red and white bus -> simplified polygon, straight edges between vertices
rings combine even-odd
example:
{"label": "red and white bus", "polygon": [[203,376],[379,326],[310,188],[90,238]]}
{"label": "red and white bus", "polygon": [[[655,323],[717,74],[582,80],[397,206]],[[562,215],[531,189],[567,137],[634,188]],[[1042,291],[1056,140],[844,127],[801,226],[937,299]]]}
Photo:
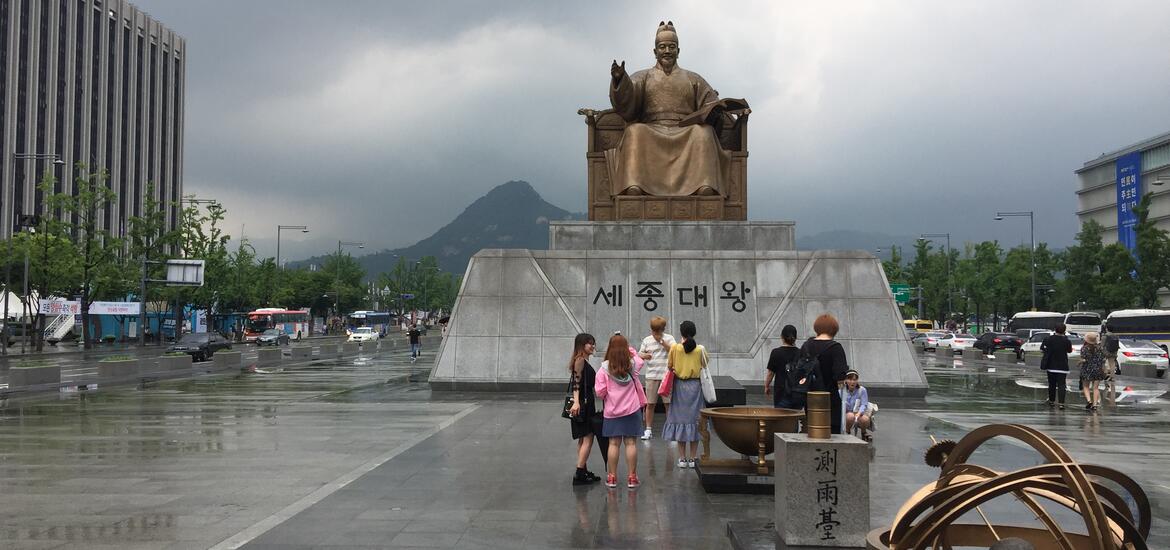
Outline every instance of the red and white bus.
{"label": "red and white bus", "polygon": [[279,308],[261,308],[247,314],[244,333],[246,341],[253,342],[266,330],[275,328],[280,329],[292,339],[299,340],[309,335],[309,327],[310,315],[309,311],[293,310],[287,310]]}

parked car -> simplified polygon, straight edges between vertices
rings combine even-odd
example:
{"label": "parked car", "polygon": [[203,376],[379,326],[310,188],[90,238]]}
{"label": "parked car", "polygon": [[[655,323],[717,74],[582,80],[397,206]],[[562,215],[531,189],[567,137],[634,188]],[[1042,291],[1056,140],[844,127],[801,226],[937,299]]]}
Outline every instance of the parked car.
{"label": "parked car", "polygon": [[1135,340],[1121,339],[1119,343],[1118,362],[1149,362],[1155,365],[1158,377],[1164,377],[1170,361],[1166,351],[1151,340]]}
{"label": "parked car", "polygon": [[1013,333],[1001,333],[987,332],[980,336],[972,346],[988,355],[994,355],[997,350],[1010,349],[1019,356],[1023,341]]}
{"label": "parked car", "polygon": [[211,358],[215,352],[224,349],[231,349],[231,341],[216,333],[190,333],[184,335],[167,350],[171,352],[182,352],[192,355],[194,361],[203,361]]}
{"label": "parked car", "polygon": [[1040,347],[1043,341],[1048,335],[1053,334],[1053,331],[1042,330],[1038,331],[1035,331],[1025,343],[1021,347],[1022,354],[1040,354]]}
{"label": "parked car", "polygon": [[936,331],[922,333],[911,342],[923,345],[924,350],[930,350],[937,351],[939,340],[944,337],[947,333]]}
{"label": "parked car", "polygon": [[376,341],[380,338],[379,334],[370,327],[357,327],[350,334],[347,341],[350,342],[360,342],[358,343]]}
{"label": "parked car", "polygon": [[961,353],[964,349],[968,349],[972,347],[976,339],[973,335],[958,333],[949,333],[938,340],[937,344],[938,350],[948,350],[954,353]]}
{"label": "parked car", "polygon": [[263,346],[268,345],[277,346],[290,344],[290,336],[281,329],[274,328],[266,330],[257,337],[256,342],[257,346]]}

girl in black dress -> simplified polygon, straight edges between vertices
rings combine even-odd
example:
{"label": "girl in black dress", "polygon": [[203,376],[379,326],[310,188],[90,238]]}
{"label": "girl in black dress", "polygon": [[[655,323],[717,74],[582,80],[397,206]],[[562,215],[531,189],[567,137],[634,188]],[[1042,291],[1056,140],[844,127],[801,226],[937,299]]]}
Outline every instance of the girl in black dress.
{"label": "girl in black dress", "polygon": [[607,458],[608,438],[601,436],[602,414],[596,410],[594,395],[595,370],[587,360],[595,352],[595,338],[586,332],[575,336],[574,351],[569,364],[572,387],[573,404],[570,409],[570,415],[576,417],[571,422],[572,438],[577,440],[577,459],[576,470],[573,480],[574,485],[586,484],[600,481],[600,477],[587,469],[587,462],[594,439],[597,439],[603,462]]}

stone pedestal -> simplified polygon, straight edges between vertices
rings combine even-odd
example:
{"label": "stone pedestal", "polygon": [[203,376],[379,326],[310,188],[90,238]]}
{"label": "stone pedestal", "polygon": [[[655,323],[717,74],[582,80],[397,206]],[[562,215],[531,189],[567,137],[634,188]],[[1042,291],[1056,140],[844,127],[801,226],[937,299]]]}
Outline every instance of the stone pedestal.
{"label": "stone pedestal", "polygon": [[274,348],[262,348],[257,350],[258,357],[257,361],[259,365],[268,365],[277,364],[282,361],[282,350],[278,347]]}
{"label": "stone pedestal", "polygon": [[331,358],[339,354],[339,348],[338,344],[322,344],[319,346],[318,357],[321,358]]}
{"label": "stone pedestal", "polygon": [[360,347],[358,342],[346,342],[341,345],[341,355],[352,355],[358,353]]}
{"label": "stone pedestal", "polygon": [[776,433],[775,485],[776,489],[775,524],[778,540],[789,546],[852,548],[865,548],[865,537],[870,527],[869,492],[869,444],[853,436],[835,434],[828,440],[812,440],[805,434]]}
{"label": "stone pedestal", "polygon": [[310,359],[312,355],[312,347],[307,345],[298,345],[296,346],[292,346],[290,350],[292,359],[299,360]]}
{"label": "stone pedestal", "polygon": [[771,349],[778,345],[781,328],[790,323],[807,336],[816,317],[831,312],[841,323],[839,338],[850,364],[859,371],[872,395],[924,396],[927,384],[917,356],[906,337],[904,325],[879,260],[867,251],[792,251],[794,226],[789,222],[550,222],[550,250],[484,249],[471,258],[429,381],[436,390],[564,391],[564,358],[571,354],[574,335],[585,331],[598,337],[597,358],[604,354],[609,335],[618,330],[637,341],[649,332],[649,319],[659,315],[668,318],[672,335],[681,321],[692,320],[711,357],[712,375],[730,376],[747,385],[760,385]]}
{"label": "stone pedestal", "polygon": [[125,360],[104,361],[99,361],[98,366],[98,375],[100,379],[109,380],[124,380],[138,377],[147,370],[143,368],[138,359],[123,359]]}
{"label": "stone pedestal", "polygon": [[969,348],[962,351],[962,360],[978,360],[983,359],[983,354],[981,350],[973,348]]}

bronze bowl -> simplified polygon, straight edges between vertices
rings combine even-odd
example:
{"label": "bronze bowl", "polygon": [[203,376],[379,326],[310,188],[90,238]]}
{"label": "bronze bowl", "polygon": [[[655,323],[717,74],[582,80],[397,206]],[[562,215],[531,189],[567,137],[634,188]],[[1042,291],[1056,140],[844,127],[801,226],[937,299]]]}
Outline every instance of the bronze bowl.
{"label": "bronze bowl", "polygon": [[[804,412],[796,410],[767,407],[718,407],[701,409],[701,419],[710,419],[711,425],[719,439],[729,448],[743,455],[759,457],[759,463],[763,465],[765,455],[774,452],[774,432],[796,433],[798,425],[798,421],[804,417]],[[710,455],[705,442],[705,458]],[[707,422],[700,421],[700,427],[705,428]]]}

